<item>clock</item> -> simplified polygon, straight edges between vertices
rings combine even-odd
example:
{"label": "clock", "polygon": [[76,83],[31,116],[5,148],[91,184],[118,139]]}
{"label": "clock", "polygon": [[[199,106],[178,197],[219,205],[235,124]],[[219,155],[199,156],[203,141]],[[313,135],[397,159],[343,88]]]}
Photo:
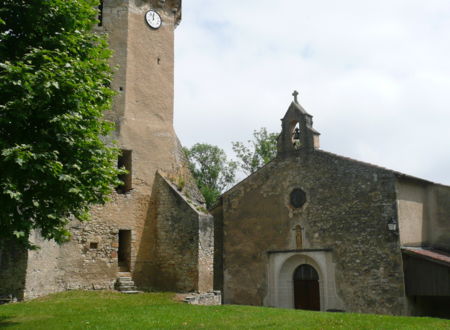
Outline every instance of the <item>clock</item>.
{"label": "clock", "polygon": [[153,10],[149,10],[146,14],[145,17],[146,21],[151,28],[156,29],[160,28],[162,21],[161,17],[157,12]]}

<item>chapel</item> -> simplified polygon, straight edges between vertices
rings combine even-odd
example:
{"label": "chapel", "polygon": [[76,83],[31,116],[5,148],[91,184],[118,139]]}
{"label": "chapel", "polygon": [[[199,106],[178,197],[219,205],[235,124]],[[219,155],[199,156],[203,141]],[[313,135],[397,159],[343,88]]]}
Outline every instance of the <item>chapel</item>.
{"label": "chapel", "polygon": [[215,242],[214,287],[222,291],[224,304],[239,304],[326,311],[338,311],[406,315],[422,315],[450,317],[450,187],[331,153],[320,149],[319,134],[313,127],[313,117],[299,104],[296,91],[293,100],[282,120],[282,129],[278,139],[278,149],[276,158],[223,194],[217,204],[211,211],[215,220]]}

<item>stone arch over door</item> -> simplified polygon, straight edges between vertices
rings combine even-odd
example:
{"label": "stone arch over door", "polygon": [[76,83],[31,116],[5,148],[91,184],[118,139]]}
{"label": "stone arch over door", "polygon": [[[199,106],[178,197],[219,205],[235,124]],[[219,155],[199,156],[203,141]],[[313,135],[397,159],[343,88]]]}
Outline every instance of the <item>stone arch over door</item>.
{"label": "stone arch over door", "polygon": [[269,251],[268,274],[268,289],[267,294],[264,300],[264,305],[267,306],[283,308],[294,308],[294,285],[293,276],[296,269],[303,264],[309,265],[314,268],[317,273],[319,287],[320,305],[320,310],[325,311],[331,309],[336,309],[345,310],[345,306],[337,294],[335,278],[335,266],[332,255],[332,250],[328,249],[301,249],[297,250],[289,250]]}

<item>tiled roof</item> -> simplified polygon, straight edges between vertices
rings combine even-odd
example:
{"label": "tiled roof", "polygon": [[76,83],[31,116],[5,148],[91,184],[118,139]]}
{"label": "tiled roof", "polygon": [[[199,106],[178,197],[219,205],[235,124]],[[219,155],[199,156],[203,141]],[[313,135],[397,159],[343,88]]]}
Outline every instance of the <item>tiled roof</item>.
{"label": "tiled roof", "polygon": [[450,266],[450,253],[434,249],[429,248],[413,247],[403,247],[402,249],[403,253],[432,261],[449,266]]}
{"label": "tiled roof", "polygon": [[[408,179],[420,182],[427,184],[434,184],[436,183],[420,178],[416,177],[403,173],[386,168],[381,166],[366,162],[347,157],[330,152],[319,149],[315,149],[314,152],[326,154],[331,156],[353,162],[359,163],[368,166],[388,171],[394,174],[396,177],[401,178]],[[240,185],[246,181],[251,177],[257,174],[260,170],[264,168],[272,162],[278,158],[274,158],[268,163],[236,184],[232,187],[227,190],[228,191],[223,192],[221,196],[223,196],[234,189],[236,187]],[[211,210],[217,207],[221,203],[219,201],[209,209]]]}
{"label": "tiled roof", "polygon": [[433,184],[435,183],[424,179],[413,176],[400,172],[393,170],[374,164],[358,160],[348,157],[340,155],[326,151],[319,149],[316,150],[316,152],[322,152],[322,153],[331,155],[337,158],[343,159],[354,162],[362,164],[368,166],[384,170],[391,172],[396,176],[400,178],[404,178],[413,180],[418,181],[429,184]]}

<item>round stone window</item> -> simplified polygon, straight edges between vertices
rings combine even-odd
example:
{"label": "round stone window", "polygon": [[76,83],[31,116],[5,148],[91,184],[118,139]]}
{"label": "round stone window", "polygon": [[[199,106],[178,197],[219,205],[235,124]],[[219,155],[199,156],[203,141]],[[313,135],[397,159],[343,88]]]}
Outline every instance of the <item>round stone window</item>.
{"label": "round stone window", "polygon": [[294,188],[296,189],[293,189],[290,195],[290,201],[291,205],[295,208],[299,208],[303,206],[305,204],[306,200],[306,194],[303,190],[299,188]]}

